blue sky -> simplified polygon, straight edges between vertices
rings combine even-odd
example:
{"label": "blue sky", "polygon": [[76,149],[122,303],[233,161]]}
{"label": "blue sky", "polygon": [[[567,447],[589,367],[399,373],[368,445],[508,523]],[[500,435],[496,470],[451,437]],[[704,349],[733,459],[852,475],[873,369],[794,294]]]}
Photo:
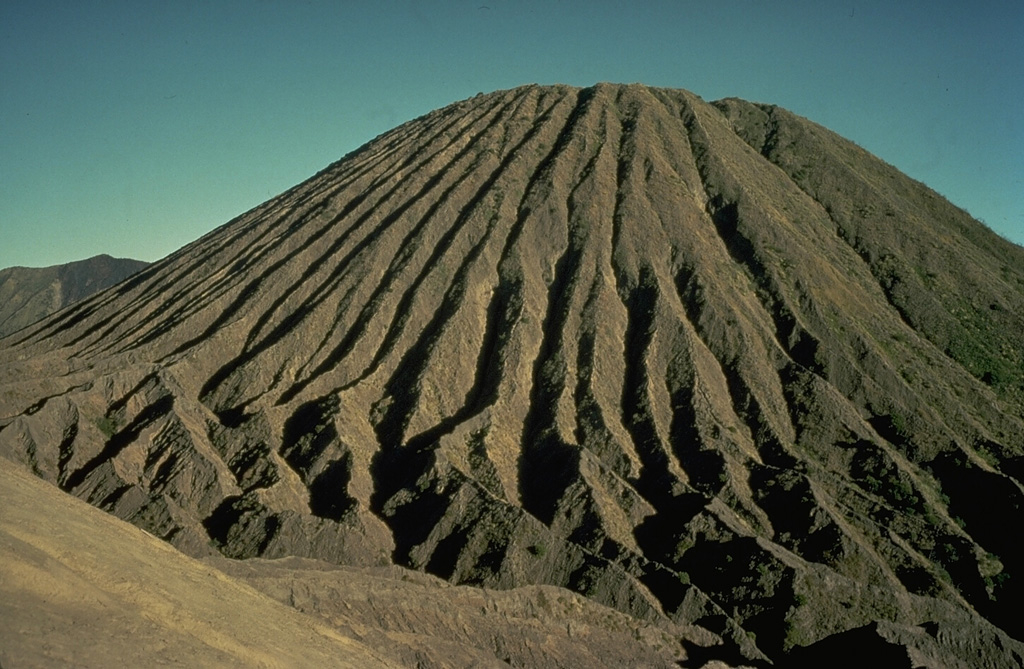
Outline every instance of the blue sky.
{"label": "blue sky", "polygon": [[48,266],[102,253],[154,261],[299,182],[371,138],[422,113],[475,94],[530,83],[636,82],[691,90],[709,101],[728,96],[778,104],[839,132],[942,194],[1018,244],[1024,239],[1024,1],[921,2],[760,0],[603,2],[482,0],[353,2],[316,0],[189,1],[153,2],[2,0],[0,12],[0,265]]}

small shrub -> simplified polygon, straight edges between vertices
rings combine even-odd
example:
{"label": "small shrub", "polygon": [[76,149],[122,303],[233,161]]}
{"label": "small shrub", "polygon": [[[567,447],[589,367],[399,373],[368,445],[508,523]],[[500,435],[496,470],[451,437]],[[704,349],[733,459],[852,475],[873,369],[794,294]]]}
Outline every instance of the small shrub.
{"label": "small shrub", "polygon": [[1000,572],[990,577],[986,577],[985,579],[988,585],[993,589],[1001,587],[1010,577],[1010,574],[1004,572]]}
{"label": "small shrub", "polygon": [[784,626],[784,631],[783,650],[787,651],[798,645],[799,638],[799,631],[795,624],[792,620],[786,620]]}
{"label": "small shrub", "polygon": [[976,451],[980,458],[994,468],[999,467],[999,459],[988,446],[981,445],[976,447]]}
{"label": "small shrub", "polygon": [[891,413],[890,418],[891,424],[897,435],[904,438],[911,436],[906,419],[901,413]]}
{"label": "small shrub", "polygon": [[117,429],[116,421],[112,418],[105,416],[93,420],[96,426],[107,439],[109,439],[116,433]]}

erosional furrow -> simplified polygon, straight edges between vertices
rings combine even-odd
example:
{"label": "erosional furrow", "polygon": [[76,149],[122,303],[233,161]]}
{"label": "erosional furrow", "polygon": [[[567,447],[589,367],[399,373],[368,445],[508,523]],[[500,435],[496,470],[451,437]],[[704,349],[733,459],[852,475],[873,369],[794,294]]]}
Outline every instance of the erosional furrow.
{"label": "erosional furrow", "polygon": [[[302,324],[307,314],[311,313],[329,296],[331,289],[348,276],[349,266],[362,252],[372,248],[382,237],[395,231],[394,222],[403,220],[399,214],[415,204],[428,192],[441,203],[444,193],[438,196],[435,188],[442,175],[450,176],[450,172],[443,172],[430,179],[398,207],[399,211],[380,220],[374,214],[383,203],[400,193],[416,172],[412,172],[391,186],[378,200],[375,206],[369,208],[335,237],[331,245],[309,264],[291,290],[284,290],[250,332],[257,333],[262,324],[268,323],[273,311],[286,302],[298,302],[286,317],[280,318],[272,329],[257,342],[250,341],[239,357],[219,370],[207,383],[204,395],[211,393],[240,369],[277,344]],[[459,159],[470,156],[474,142],[478,141],[499,118],[513,106],[515,102],[509,102],[497,111],[496,115],[479,133],[468,137],[467,144],[458,155]],[[312,278],[329,260],[341,268],[341,272],[331,273],[318,285],[313,285]],[[368,223],[374,227],[359,239],[353,237]],[[354,239],[352,245],[341,258],[334,257],[348,244],[350,236]],[[347,208],[338,217],[337,224],[343,220],[342,215],[349,213]],[[457,178],[451,189],[462,183],[462,179]],[[325,225],[324,232],[331,227]]]}
{"label": "erosional furrow", "polygon": [[[371,322],[383,316],[386,311],[385,298],[406,280],[406,269],[420,270],[424,265],[412,265],[413,261],[429,248],[421,242],[426,228],[430,223],[439,224],[438,217],[441,209],[458,191],[475,171],[468,169],[459,175],[429,206],[405,234],[387,267],[382,273],[379,280],[373,288],[352,324],[344,328],[340,327],[341,310],[329,331],[344,331],[344,336],[310,373],[303,367],[298,373],[300,379],[281,396],[280,402],[287,402],[322,374],[338,365],[350,354],[367,332]],[[418,194],[399,207],[400,211],[381,224],[386,225],[399,220],[399,214],[418,202],[423,194],[437,190],[439,179],[430,179]],[[452,161],[453,167],[464,158],[469,158],[478,141],[491,129],[489,125],[468,143]],[[472,206],[479,206],[486,192],[494,187],[501,174],[500,165],[472,200]],[[309,364],[315,359],[326,343],[326,338],[310,358]],[[457,221],[447,235],[460,228]],[[451,169],[439,174],[449,175]],[[500,209],[500,200],[494,205]],[[477,153],[473,160],[480,159]],[[516,106],[522,102],[516,99]]]}
{"label": "erosional furrow", "polygon": [[[480,407],[474,398],[480,397],[481,389],[486,385],[496,389],[495,381],[489,381],[477,375],[474,379],[460,408],[450,416],[444,418],[433,427],[411,439],[405,447],[414,451],[432,444],[441,436],[450,432],[457,425],[483,410],[486,405]],[[419,401],[414,396],[405,398],[404,402],[396,401],[403,398],[395,397],[393,392],[407,393],[410,386],[418,396],[419,377],[426,369],[426,363],[437,340],[428,336],[418,341],[402,361],[413,361],[413,367],[404,369],[400,366],[387,387],[393,390],[390,396],[394,401],[391,407],[400,407],[404,404],[414,408]],[[585,108],[586,100],[577,101],[576,109],[567,115],[558,138],[555,142],[555,147],[562,147],[574,131]],[[560,170],[558,166],[547,166],[543,160],[526,190],[544,188],[538,185],[542,179],[550,179],[550,172]],[[507,257],[507,249],[517,241],[519,229],[506,234],[503,257]],[[478,357],[477,372],[496,367],[484,357]],[[487,340],[496,341],[489,327],[485,327],[483,351],[489,350]],[[431,333],[441,324],[445,323],[445,318],[436,318],[423,332]],[[517,320],[521,309],[521,298],[516,297],[511,304],[515,305],[514,314]],[[513,277],[504,279],[502,285],[514,287],[522,282]],[[402,424],[409,420],[410,415],[406,409],[403,417],[399,418],[397,427],[403,431]],[[383,443],[397,444],[398,435],[392,433]],[[391,429],[396,428],[391,413],[385,415],[384,426],[391,419]],[[454,294],[460,301],[464,295],[462,287]],[[489,402],[496,398],[496,393],[490,392],[483,396],[492,398]],[[508,322],[508,313],[502,308],[504,322]],[[510,339],[506,338],[503,343],[507,346]],[[562,154],[557,148],[551,151]],[[525,223],[525,219],[520,218],[519,223]],[[529,195],[523,194],[524,202]],[[519,151],[510,154],[515,156]],[[517,293],[522,289],[516,288]]]}
{"label": "erosional furrow", "polygon": [[[404,333],[407,326],[414,302],[419,296],[420,288],[447,249],[447,245],[455,233],[450,229],[440,238],[420,271],[398,301],[393,316],[377,350],[369,363],[359,376],[346,386],[351,387],[375,374],[385,359],[391,355]],[[500,176],[508,170],[523,150],[543,131],[547,131],[555,109],[565,102],[560,97],[548,106],[515,147],[508,154],[488,177],[484,183],[491,188],[497,183]],[[476,199],[480,201],[485,194],[485,188],[477,191]]]}
{"label": "erosional furrow", "polygon": [[668,458],[653,413],[651,393],[650,358],[654,355],[652,350],[660,295],[653,269],[641,266],[637,284],[626,298],[626,307],[629,315],[623,351],[626,368],[621,405],[621,413],[631,437],[633,446],[642,466],[635,484],[640,493],[655,507],[663,506],[667,491],[666,482],[670,469]]}
{"label": "erosional furrow", "polygon": [[[734,313],[726,318],[741,328],[736,336],[724,338],[704,330],[702,339],[722,362],[737,414],[747,422],[753,434],[764,443],[758,443],[763,456],[773,459],[785,456],[785,444],[792,443],[792,424],[782,394],[775,353],[778,343],[774,325],[757,291],[748,288],[734,310],[726,307]],[[697,115],[693,113],[687,121],[687,130],[705,192],[706,201],[712,209],[707,213],[716,229],[722,232],[722,215],[715,211],[715,203],[724,200],[723,189],[733,188],[730,175],[720,176],[727,167],[716,164],[710,139]],[[719,234],[717,241],[726,251],[726,256],[741,267],[747,267],[746,259],[753,255],[749,240],[735,235]],[[756,286],[757,277],[743,272],[739,275]],[[753,377],[755,369],[759,369],[759,382],[753,383],[747,378]],[[738,252],[734,250],[738,243],[743,248]]]}
{"label": "erosional furrow", "polygon": [[[568,421],[575,422],[574,410],[562,406],[562,400],[570,386],[568,362],[573,358],[574,336],[566,333],[567,324],[585,298],[580,292],[590,283],[585,274],[593,271],[584,259],[589,243],[596,234],[591,227],[595,222],[581,217],[575,198],[579,189],[592,178],[593,169],[604,150],[604,140],[591,149],[582,139],[585,129],[607,125],[607,116],[601,113],[594,101],[601,92],[592,95],[580,95],[548,157],[539,163],[520,206],[515,228],[507,239],[499,265],[525,283],[535,273],[535,267],[523,266],[519,251],[522,238],[531,223],[546,228],[549,235],[557,235],[547,257],[539,259],[548,284],[541,306],[544,314],[540,324],[540,338],[531,376],[529,412],[523,417],[523,440],[526,447],[521,451],[519,466],[520,495],[526,509],[545,522],[551,522],[559,492],[556,486],[541,491],[532,485],[534,467],[547,468],[552,451],[566,451],[575,429]],[[567,191],[559,189],[560,182],[569,184]],[[572,468],[564,468],[566,476]]]}
{"label": "erosional furrow", "polygon": [[[243,275],[238,266],[239,258],[254,247],[261,248],[257,243],[273,237],[276,228],[284,224],[290,215],[299,212],[299,218],[305,219],[310,217],[297,201],[285,207],[286,215],[280,216],[279,211],[289,197],[286,193],[238,220],[239,225],[244,221],[264,224],[253,230],[246,226],[238,231],[230,243],[220,240],[227,232],[241,226],[225,226],[187,249],[192,252],[182,254],[189,258],[187,262],[177,263],[177,271],[173,273],[166,272],[150,285],[154,287],[147,291],[137,291],[136,297],[127,304],[121,318],[116,319],[114,326],[93,340],[97,343],[105,344],[107,349],[112,350],[110,342],[117,343],[134,334],[131,344],[135,347],[156,338],[168,329],[168,319],[174,325],[199,309],[187,309],[195,300],[194,291],[182,290],[179,286],[203,285],[203,291],[198,294],[199,306],[210,301],[206,296],[218,296],[238,282]],[[163,303],[162,312],[167,312],[167,318],[156,320],[156,335],[145,335],[141,328],[150,323],[141,317],[153,303],[153,294]],[[112,335],[124,322],[141,322],[135,330],[123,334],[114,341]],[[145,276],[137,276],[118,292],[126,292]],[[221,274],[221,280],[212,279],[218,275],[210,273],[215,269]],[[255,234],[247,243],[241,243],[242,238]],[[82,336],[92,335],[95,329],[89,329]],[[311,191],[306,197],[312,196],[317,191]],[[270,246],[264,241],[262,248]]]}
{"label": "erosional furrow", "polygon": [[[468,288],[478,260],[494,232],[497,222],[496,217],[492,217],[483,233],[465,255],[432,318],[421,330],[420,337],[403,355],[390,379],[384,386],[387,395],[392,401],[377,426],[379,441],[384,449],[391,450],[398,448],[399,444],[413,452],[429,446],[457,420],[458,413],[442,418],[436,426],[411,438],[407,438],[406,431],[413,413],[421,402],[422,378],[430,366],[435,350],[451,325],[451,321],[463,306]],[[461,402],[466,413],[472,411],[472,405],[467,403],[474,395],[472,388]]]}
{"label": "erosional furrow", "polygon": [[[356,231],[378,211],[388,207],[390,211],[369,234],[365,236],[338,260],[333,258],[346,242],[340,239],[319,257],[314,259],[306,271],[294,283],[292,288],[270,305],[261,319],[252,329],[246,342],[246,349],[254,347],[264,327],[279,316],[278,311],[289,294],[296,288],[306,286],[328,258],[343,270],[329,274],[326,280],[316,285],[303,301],[303,307],[308,302],[310,312],[349,270],[349,265],[363,250],[371,246],[383,232],[397,226],[408,211],[428,194],[442,201],[451,189],[437,196],[433,193],[440,189],[449,171],[462,169],[463,159],[470,155],[480,142],[518,106],[518,100],[511,100],[498,108],[490,108],[452,136],[409,172],[407,176],[397,176],[410,165],[402,164],[394,172],[384,174],[366,187],[364,192],[373,193],[380,187],[390,185],[383,195],[367,207],[366,212],[347,225],[349,230]],[[423,170],[433,172],[433,176],[409,196],[405,196],[406,186],[412,184],[412,175]],[[355,210],[347,209],[342,216],[336,219],[335,226]],[[463,145],[454,156],[449,156],[449,152],[459,145]],[[404,197],[399,204],[389,205],[392,199]],[[442,164],[449,169],[444,171],[435,168]],[[483,124],[479,130],[475,129],[477,123]],[[456,181],[465,177],[465,173]]]}
{"label": "erosional furrow", "polygon": [[[193,263],[177,274],[154,277],[157,296],[167,293],[166,299],[162,300],[161,317],[156,319],[144,319],[154,301],[137,297],[108,329],[94,336],[91,348],[85,349],[95,355],[105,351],[113,351],[127,341],[129,348],[137,348],[158,340],[193,316],[210,307],[219,299],[244,281],[244,256],[275,247],[270,242],[274,237],[272,228],[264,226],[257,236],[246,243],[223,244],[207,244],[207,251],[195,253]],[[241,298],[198,334],[180,345],[171,355],[175,355],[189,348],[232,320],[232,316],[246,303]],[[296,203],[290,208],[289,213],[299,212],[299,220],[315,218],[318,208],[311,212],[303,209]],[[262,281],[257,280],[240,289],[242,297],[251,297]],[[201,293],[174,288],[179,285],[203,285]],[[96,333],[98,328],[86,330],[76,342]],[[274,221],[283,220],[268,212],[263,218]],[[197,281],[194,276],[202,272],[205,280]],[[217,274],[209,274],[210,268],[220,268]],[[125,323],[134,323],[135,327],[126,330]],[[266,258],[259,258],[260,262],[265,264]],[[139,295],[146,295],[146,291],[140,291]]]}

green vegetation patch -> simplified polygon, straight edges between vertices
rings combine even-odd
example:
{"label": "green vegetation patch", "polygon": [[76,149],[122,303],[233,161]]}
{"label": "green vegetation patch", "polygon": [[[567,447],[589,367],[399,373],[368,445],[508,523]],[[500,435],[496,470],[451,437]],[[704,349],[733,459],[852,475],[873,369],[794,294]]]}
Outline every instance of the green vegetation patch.
{"label": "green vegetation patch", "polygon": [[95,425],[108,440],[117,432],[117,423],[113,418],[106,416],[96,418],[93,422]]}

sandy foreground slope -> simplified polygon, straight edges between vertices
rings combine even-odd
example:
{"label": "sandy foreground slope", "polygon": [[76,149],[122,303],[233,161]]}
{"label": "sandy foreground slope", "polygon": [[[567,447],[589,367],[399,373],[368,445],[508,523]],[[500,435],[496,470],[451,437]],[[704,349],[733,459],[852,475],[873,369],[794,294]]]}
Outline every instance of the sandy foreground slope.
{"label": "sandy foreground slope", "polygon": [[0,631],[0,663],[3,667],[44,666],[297,666],[376,667],[394,666],[385,658],[313,618],[280,604],[215,569],[185,556],[167,544],[64,493],[0,458]]}

